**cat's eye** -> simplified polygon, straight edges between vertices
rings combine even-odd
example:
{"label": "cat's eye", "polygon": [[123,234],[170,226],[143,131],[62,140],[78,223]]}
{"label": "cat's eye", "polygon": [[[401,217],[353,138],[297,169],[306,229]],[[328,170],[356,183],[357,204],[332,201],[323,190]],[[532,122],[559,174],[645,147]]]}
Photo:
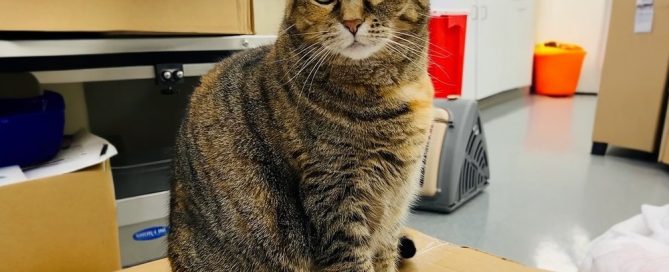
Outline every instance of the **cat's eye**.
{"label": "cat's eye", "polygon": [[328,5],[333,3],[337,0],[313,0],[317,3],[323,5]]}

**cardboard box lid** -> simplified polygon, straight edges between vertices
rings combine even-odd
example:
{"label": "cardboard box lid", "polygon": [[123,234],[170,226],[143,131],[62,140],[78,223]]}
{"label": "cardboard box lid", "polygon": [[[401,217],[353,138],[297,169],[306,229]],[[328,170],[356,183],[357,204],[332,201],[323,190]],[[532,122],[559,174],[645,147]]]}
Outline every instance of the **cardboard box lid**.
{"label": "cardboard box lid", "polygon": [[189,33],[212,34],[253,34],[252,0],[195,0],[185,1],[173,0],[151,1],[118,0],[108,1],[68,0],[54,1],[50,0],[23,0],[19,1],[0,1],[0,31],[49,31],[72,32],[129,32],[152,33]]}
{"label": "cardboard box lid", "polygon": [[114,271],[120,269],[120,257],[118,239],[118,228],[116,223],[115,200],[109,163],[105,162],[76,172],[43,179],[24,182],[0,187],[0,263],[4,269],[11,271]]}
{"label": "cardboard box lid", "polygon": [[[403,263],[400,269],[401,272],[502,272],[530,272],[543,271],[536,269],[528,268],[521,265],[474,249],[452,245],[441,241],[416,231],[409,230],[408,234],[414,239],[418,250],[416,257]],[[167,259],[162,259],[157,261],[134,267],[123,270],[123,272],[170,272],[169,263]]]}

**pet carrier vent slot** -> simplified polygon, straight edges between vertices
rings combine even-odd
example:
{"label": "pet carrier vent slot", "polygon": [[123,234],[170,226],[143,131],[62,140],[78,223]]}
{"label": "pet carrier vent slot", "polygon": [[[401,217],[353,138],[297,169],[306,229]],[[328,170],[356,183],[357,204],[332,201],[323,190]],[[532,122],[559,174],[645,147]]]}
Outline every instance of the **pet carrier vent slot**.
{"label": "pet carrier vent slot", "polygon": [[481,130],[480,119],[478,119],[476,124],[470,133],[466,149],[466,156],[460,176],[460,184],[458,192],[458,196],[459,200],[463,200],[469,196],[481,186],[485,185],[488,179],[487,173],[488,165],[488,158],[486,153],[484,141]]}

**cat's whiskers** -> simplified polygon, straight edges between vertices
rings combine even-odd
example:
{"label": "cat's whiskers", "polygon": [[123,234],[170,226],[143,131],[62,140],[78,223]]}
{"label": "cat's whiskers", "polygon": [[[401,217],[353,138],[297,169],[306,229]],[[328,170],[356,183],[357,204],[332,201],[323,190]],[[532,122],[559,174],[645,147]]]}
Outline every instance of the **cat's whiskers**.
{"label": "cat's whiskers", "polygon": [[[391,51],[392,51],[399,54],[412,63],[416,61],[415,59],[412,59],[401,51],[401,49],[393,46],[397,46],[397,45],[387,44],[387,48],[391,49]],[[455,84],[451,83],[445,82],[438,77],[436,77],[427,71],[428,74],[432,79],[437,81],[445,85],[450,86],[455,86]],[[448,77],[448,72],[444,71],[447,75]],[[438,64],[437,66],[439,66],[441,70],[441,68]],[[398,45],[401,45],[401,44],[398,43]],[[450,80],[450,75],[449,78]]]}
{"label": "cat's whiskers", "polygon": [[[300,63],[306,58],[306,61],[310,59],[306,57],[314,57],[312,53],[316,53],[319,51],[316,51],[322,47],[318,47],[323,45],[319,43],[315,43],[307,47],[311,49],[308,49],[302,50],[297,54],[302,56],[299,56],[299,59],[294,63],[298,64],[303,64],[305,63]],[[283,77],[290,77],[290,72],[293,70],[289,69],[294,67],[292,67],[291,66]],[[291,82],[297,75],[293,76],[295,77],[288,79],[287,83]],[[302,65],[298,66],[294,66],[299,68],[295,69],[299,69],[303,67]]]}
{"label": "cat's whiskers", "polygon": [[314,66],[308,75],[305,81],[302,89],[301,92],[304,93],[304,89],[306,86],[306,82],[310,80],[309,79],[311,76],[311,80],[309,84],[309,88],[308,92],[311,93],[311,88],[313,81],[317,75],[318,71],[322,65],[326,60],[332,54],[332,50],[328,49],[328,45],[324,45],[325,51],[326,49],[326,54],[320,57],[320,60],[316,62]]}
{"label": "cat's whiskers", "polygon": [[[418,39],[421,41],[425,42],[432,46],[433,52],[434,54],[435,49],[439,49],[440,50],[444,52],[442,53],[448,54],[443,58],[448,58],[453,56],[454,54],[449,50],[442,47],[433,43],[428,39],[430,38],[426,39],[424,38],[411,33],[402,32],[400,31],[390,30],[390,33],[402,35]],[[397,35],[393,36],[397,37]]]}
{"label": "cat's whiskers", "polygon": [[416,60],[412,59],[403,52],[398,48],[396,48],[392,43],[391,45],[390,43],[386,45],[386,49],[387,48],[391,51],[400,55],[403,57],[407,60],[413,63]]}
{"label": "cat's whiskers", "polygon": [[301,54],[305,52],[308,50],[313,48],[319,44],[312,44],[308,46],[303,46],[299,48],[290,51],[289,57],[288,57],[270,62],[268,63],[272,64],[280,62],[286,61],[304,56]]}
{"label": "cat's whiskers", "polygon": [[[423,52],[424,51],[423,46],[414,42],[393,34],[392,37],[398,39],[407,43],[406,47],[407,46],[417,51]],[[449,58],[453,56],[451,55],[444,55],[434,50],[431,53],[431,55],[436,57],[443,58]],[[397,41],[392,41],[395,42]]]}
{"label": "cat's whiskers", "polygon": [[[410,55],[417,58],[426,58],[425,54],[423,51],[413,48],[410,46],[394,41],[391,38],[388,42],[389,45],[394,45],[399,49],[404,49],[399,51],[405,51]],[[428,57],[426,61],[430,61]]]}
{"label": "cat's whiskers", "polygon": [[424,54],[424,51],[419,49],[414,48],[408,45],[403,44],[399,42],[389,39],[388,42],[395,45],[400,46],[400,47],[405,49],[419,56]]}
{"label": "cat's whiskers", "polygon": [[[279,60],[274,61],[273,63],[285,61],[297,58],[299,59],[295,62],[299,62],[301,61],[307,56],[314,52],[321,43],[314,43],[308,46],[299,47],[295,49],[290,51],[289,57]],[[331,31],[319,31],[317,32],[311,32],[296,34],[288,34],[288,36],[299,35],[318,34],[327,34]],[[289,70],[283,77],[289,77]],[[292,25],[292,26],[286,29],[286,31],[295,26],[296,25]],[[294,78],[292,78],[286,83],[289,83]],[[322,35],[320,36],[326,36]]]}
{"label": "cat's whiskers", "polygon": [[317,67],[315,68],[315,72],[309,84],[309,88],[308,93],[310,94],[311,92],[313,81],[317,75],[318,72],[321,66],[332,59],[332,57],[336,57],[336,52],[335,54],[332,50],[328,50],[328,52],[319,65],[317,62]]}
{"label": "cat's whiskers", "polygon": [[[415,59],[409,58],[412,57],[421,58],[425,58],[424,54],[425,54],[424,50],[417,44],[406,39],[400,38],[395,35],[390,35],[390,37],[384,37],[383,35],[379,34],[372,35],[368,34],[360,37],[363,37],[373,39],[381,39],[386,42],[386,46],[389,46],[392,51],[401,55],[406,59],[413,63]],[[440,70],[451,80],[451,76],[440,64],[433,61],[429,58],[427,58],[428,63],[436,67]],[[442,83],[450,86],[454,86],[455,84],[444,82],[437,78],[435,79]],[[393,40],[393,38],[398,38],[403,41],[404,41],[410,44],[404,44],[397,41]],[[397,32],[395,31],[388,31],[391,32]]]}
{"label": "cat's whiskers", "polygon": [[312,43],[312,44],[299,47],[290,51],[290,52],[292,55],[303,56],[303,53],[307,52],[308,50],[312,49],[321,45],[320,43]]}
{"label": "cat's whiskers", "polygon": [[[428,64],[436,67],[437,68],[447,76],[448,80],[452,80],[452,79],[449,73],[443,67],[443,66],[436,62],[435,62],[428,57],[427,60]],[[397,43],[395,44],[401,48],[405,48],[410,51],[409,54],[416,57],[422,57],[422,53],[420,53],[420,54],[413,51],[412,52],[410,48],[406,48],[406,46],[400,43]],[[448,85],[452,85],[454,84],[450,84]],[[443,83],[446,84],[448,83]]]}
{"label": "cat's whiskers", "polygon": [[[291,82],[297,78],[301,73],[304,69],[306,69],[311,62],[316,59],[316,56],[320,54],[325,50],[320,47],[317,47],[310,52],[304,55],[301,59],[297,61],[298,64],[292,68],[291,68],[286,72],[286,76],[290,77],[286,83],[286,84]],[[295,74],[291,76],[290,73],[294,71],[298,71]]]}
{"label": "cat's whiskers", "polygon": [[316,60],[328,49],[322,46],[316,49],[320,49],[310,56],[300,67],[301,67],[297,73],[287,82],[285,83],[289,83],[300,75],[302,71],[308,67],[312,62]]}
{"label": "cat's whiskers", "polygon": [[[321,35],[320,40],[324,42],[320,43],[322,50],[314,54],[303,64],[301,69],[295,75],[291,80],[295,79],[306,68],[314,62],[314,65],[308,74],[300,91],[301,94],[304,94],[304,90],[308,84],[309,86],[309,92],[311,92],[311,86],[313,86],[313,80],[316,78],[318,71],[322,65],[326,63],[328,59],[332,56],[336,56],[335,52],[329,48],[338,41],[332,41],[327,38],[334,38],[338,36],[333,33],[328,31],[328,35]],[[326,44],[324,43],[330,41],[330,43]],[[309,84],[306,83],[309,82]]]}
{"label": "cat's whiskers", "polygon": [[408,38],[413,38],[426,43],[430,45],[430,49],[433,51],[433,55],[436,51],[441,51],[440,56],[446,58],[452,57],[454,55],[451,51],[436,44],[432,42],[431,42],[429,38],[424,38],[416,35],[412,33],[408,33],[400,31],[390,30],[390,32],[394,35],[392,36],[402,40],[417,46],[419,46],[413,41],[400,37],[398,36],[400,35],[404,36]]}
{"label": "cat's whiskers", "polygon": [[303,62],[301,61],[305,59],[308,60],[312,55],[313,57],[312,53],[317,52],[318,52],[319,47],[315,47],[311,49],[310,48],[309,52],[304,53],[298,60],[293,63],[297,64],[289,67],[288,66],[283,78],[287,79],[286,83],[290,83],[297,75],[291,75],[291,72],[298,70],[303,67]]}
{"label": "cat's whiskers", "polygon": [[[390,42],[400,47],[410,51],[410,52],[407,53],[413,54],[417,57],[421,57],[424,53],[421,51],[416,51],[419,50],[411,47],[412,46],[407,45],[394,41],[390,40]],[[433,61],[428,57],[428,59],[427,60],[429,64],[434,66],[441,70],[448,78],[449,80],[453,80],[452,79],[449,73],[438,63]],[[443,83],[449,85],[455,85],[453,84]]]}
{"label": "cat's whiskers", "polygon": [[292,25],[286,28],[280,32],[279,33],[277,36],[280,36],[286,33],[291,29],[296,26],[296,24],[292,24]]}
{"label": "cat's whiskers", "polygon": [[310,32],[300,33],[292,34],[288,34],[288,36],[299,36],[310,35],[321,34],[325,34],[331,32],[328,30],[326,31],[322,31]]}

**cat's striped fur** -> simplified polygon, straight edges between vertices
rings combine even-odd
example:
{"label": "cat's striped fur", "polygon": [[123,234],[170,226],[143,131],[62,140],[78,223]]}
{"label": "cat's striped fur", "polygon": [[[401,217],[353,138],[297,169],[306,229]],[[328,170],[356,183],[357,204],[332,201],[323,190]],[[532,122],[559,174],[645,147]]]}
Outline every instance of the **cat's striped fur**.
{"label": "cat's striped fur", "polygon": [[[430,129],[433,91],[426,67],[428,0],[338,0],[325,6],[312,0],[289,0],[281,33],[275,45],[242,52],[225,60],[201,80],[201,84],[193,94],[177,139],[170,215],[169,258],[175,271],[396,271],[398,243],[403,222],[416,193],[420,164]],[[391,41],[371,56],[361,60],[345,57],[326,45],[335,38],[324,37],[324,29],[330,29],[351,11],[370,23],[368,35],[386,35]]]}

